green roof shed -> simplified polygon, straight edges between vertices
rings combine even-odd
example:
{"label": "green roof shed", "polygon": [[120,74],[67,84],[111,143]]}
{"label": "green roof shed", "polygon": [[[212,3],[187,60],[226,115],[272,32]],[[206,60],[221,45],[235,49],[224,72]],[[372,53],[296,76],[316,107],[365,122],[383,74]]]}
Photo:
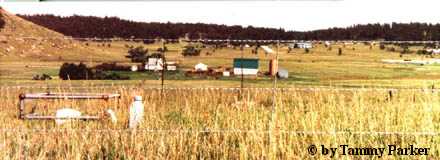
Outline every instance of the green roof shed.
{"label": "green roof shed", "polygon": [[233,67],[236,68],[241,68],[241,67],[249,69],[258,69],[259,65],[259,59],[253,58],[235,58],[233,61]]}

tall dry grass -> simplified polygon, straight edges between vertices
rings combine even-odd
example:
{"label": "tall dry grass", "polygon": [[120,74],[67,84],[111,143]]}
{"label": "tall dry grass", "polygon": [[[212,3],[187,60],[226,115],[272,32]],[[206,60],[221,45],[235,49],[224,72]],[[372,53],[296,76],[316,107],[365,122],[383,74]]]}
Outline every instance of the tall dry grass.
{"label": "tall dry grass", "polygon": [[[119,105],[97,101],[38,101],[28,102],[29,106],[33,104],[39,106],[38,112],[51,115],[55,109],[61,107],[72,107],[91,114],[99,114],[103,109],[110,108],[116,111],[119,123],[113,124],[105,121],[75,122],[62,126],[56,126],[53,121],[24,121],[17,118],[18,94],[24,92],[44,92],[46,89],[0,88],[1,109],[0,114],[0,156],[6,159],[177,159],[298,159],[319,158],[326,159],[330,157],[319,154],[312,156],[308,154],[307,147],[312,144],[336,147],[342,144],[347,144],[353,147],[382,147],[393,144],[404,147],[410,144],[420,147],[431,148],[428,156],[384,156],[385,159],[401,158],[406,159],[437,159],[440,155],[439,150],[440,138],[436,135],[412,135],[411,133],[439,132],[440,111],[439,104],[439,93],[404,90],[394,93],[392,99],[385,90],[370,91],[352,91],[330,90],[312,91],[292,90],[276,92],[275,109],[272,100],[274,92],[267,90],[245,90],[240,97],[238,91],[224,90],[167,90],[163,94],[160,90],[122,87],[100,88],[86,89],[62,88],[52,89],[53,92],[116,92],[122,95]],[[134,94],[144,96],[145,112],[145,122],[135,131],[126,129],[128,107]],[[337,159],[375,159],[377,156],[345,156],[337,155]],[[387,134],[375,133],[376,131],[410,133],[408,134]]]}

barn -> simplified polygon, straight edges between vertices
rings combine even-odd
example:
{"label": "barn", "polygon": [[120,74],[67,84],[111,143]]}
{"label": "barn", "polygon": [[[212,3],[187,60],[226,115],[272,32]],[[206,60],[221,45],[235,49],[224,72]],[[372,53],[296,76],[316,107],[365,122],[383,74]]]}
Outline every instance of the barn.
{"label": "barn", "polygon": [[259,59],[253,58],[235,58],[233,61],[233,69],[234,75],[251,75],[249,76],[257,75],[259,66]]}

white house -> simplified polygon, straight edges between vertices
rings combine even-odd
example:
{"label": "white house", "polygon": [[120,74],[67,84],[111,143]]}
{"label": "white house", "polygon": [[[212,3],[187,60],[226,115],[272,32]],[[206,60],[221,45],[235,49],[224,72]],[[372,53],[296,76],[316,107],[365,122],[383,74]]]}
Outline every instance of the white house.
{"label": "white house", "polygon": [[[154,71],[158,71],[163,69],[163,62],[162,58],[149,58],[147,64],[145,66],[145,70]],[[177,63],[175,62],[171,62],[167,61],[166,64],[166,70],[171,71],[176,71],[177,69]]]}
{"label": "white house", "polygon": [[162,58],[149,58],[147,64],[145,66],[145,70],[162,70],[163,68],[163,62]]}

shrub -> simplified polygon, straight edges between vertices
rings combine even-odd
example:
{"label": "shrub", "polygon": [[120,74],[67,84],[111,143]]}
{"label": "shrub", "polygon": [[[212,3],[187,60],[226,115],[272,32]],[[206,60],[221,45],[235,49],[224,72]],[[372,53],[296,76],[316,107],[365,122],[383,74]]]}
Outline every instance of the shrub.
{"label": "shrub", "polygon": [[153,53],[149,56],[147,57],[149,58],[163,58],[163,54],[161,53]]}
{"label": "shrub", "polygon": [[129,77],[127,77],[121,76],[115,73],[108,73],[100,69],[98,69],[88,68],[85,64],[81,63],[77,65],[73,63],[64,63],[61,67],[59,73],[59,77],[63,80],[103,80],[107,79],[116,80],[122,80],[129,79]]}
{"label": "shrub", "polygon": [[430,55],[433,53],[431,52],[427,52],[429,51],[422,49],[424,50],[418,50],[416,53],[420,55]]}
{"label": "shrub", "polygon": [[167,52],[168,50],[169,49],[165,46],[162,48],[158,48],[157,51],[160,52]]}
{"label": "shrub", "polygon": [[88,68],[87,67],[85,64],[81,63],[77,65],[73,63],[65,63],[60,67],[59,77],[64,80],[69,80],[67,79],[74,80],[87,79],[91,79],[93,76],[92,70]]}
{"label": "shrub", "polygon": [[97,70],[108,71],[130,71],[130,67],[129,66],[125,66],[119,65],[115,62],[111,63],[103,63],[98,65],[93,68]]}
{"label": "shrub", "polygon": [[380,48],[379,46],[380,50],[384,50],[386,48],[384,44],[380,44]]}
{"label": "shrub", "polygon": [[201,51],[200,49],[196,48],[193,46],[186,46],[183,51],[182,54],[184,56],[199,56]]}
{"label": "shrub", "polygon": [[409,47],[405,45],[406,46],[401,46],[402,50],[401,53],[404,54],[408,54],[412,52],[409,50]]}
{"label": "shrub", "polygon": [[52,77],[46,74],[41,74],[43,75],[37,75],[33,76],[33,78],[31,79],[36,80],[51,80],[52,78]]}
{"label": "shrub", "polygon": [[131,62],[135,62],[144,63],[147,61],[148,57],[148,49],[145,49],[141,46],[139,46],[135,48],[130,48],[128,51],[128,56],[127,54],[126,58],[130,58],[131,60]]}
{"label": "shrub", "polygon": [[387,48],[387,51],[394,52],[396,51],[394,47],[391,47]]}

